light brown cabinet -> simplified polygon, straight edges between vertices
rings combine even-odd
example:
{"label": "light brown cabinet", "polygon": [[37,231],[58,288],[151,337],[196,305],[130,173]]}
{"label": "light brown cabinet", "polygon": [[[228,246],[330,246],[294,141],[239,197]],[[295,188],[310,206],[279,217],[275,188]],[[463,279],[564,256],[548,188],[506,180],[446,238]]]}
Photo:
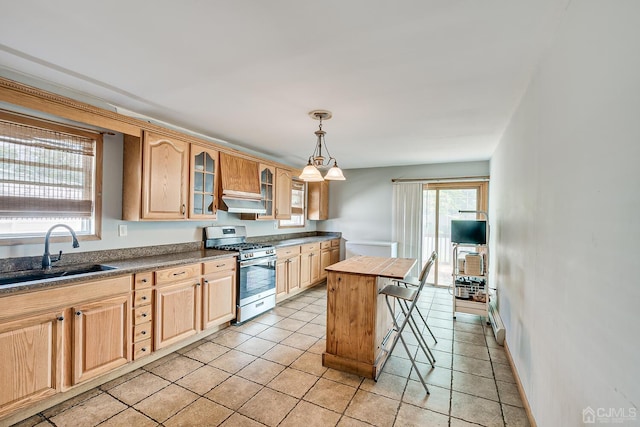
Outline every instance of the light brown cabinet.
{"label": "light brown cabinet", "polygon": [[333,239],[331,240],[330,261],[330,265],[340,262],[340,239]]}
{"label": "light brown cabinet", "polygon": [[77,384],[107,372],[125,364],[130,360],[130,321],[129,317],[131,301],[131,295],[127,294],[109,299],[90,303],[77,305],[72,308],[73,322],[73,384]]}
{"label": "light brown cabinet", "polygon": [[236,314],[236,257],[232,257],[204,263],[203,264],[202,291],[202,322],[201,329],[206,329],[210,327],[219,325],[235,318]]}
{"label": "light brown cabinet", "polygon": [[0,390],[0,416],[57,393],[61,387],[63,328],[64,318],[61,311],[35,315],[17,320],[0,324],[0,376],[2,383]]}
{"label": "light brown cabinet", "polygon": [[169,138],[159,134],[144,131],[143,138],[142,171],[143,175],[142,194],[142,219],[186,219],[187,209],[188,191],[189,143],[176,139]]}
{"label": "light brown cabinet", "polygon": [[135,273],[134,280],[134,288],[132,325],[133,331],[132,337],[133,345],[133,351],[132,358],[136,360],[152,353],[153,318],[153,309],[152,304],[153,288],[153,272]]}
{"label": "light brown cabinet", "polygon": [[217,198],[218,178],[218,168],[219,152],[213,149],[195,144],[191,144],[190,153],[190,166],[189,193],[190,197],[189,204],[189,218],[196,219],[216,219],[218,202]]}
{"label": "light brown cabinet", "polygon": [[275,197],[276,201],[275,206],[275,219],[291,219],[291,204],[292,182],[292,172],[289,170],[281,168],[276,168],[276,179],[275,183],[276,187]]}
{"label": "light brown cabinet", "polygon": [[308,182],[307,211],[307,218],[310,220],[325,220],[329,219],[329,181],[324,181],[318,182]]}
{"label": "light brown cabinet", "polygon": [[187,215],[189,168],[189,143],[173,138],[166,137],[160,134],[144,131],[140,137],[129,135],[124,135],[123,156],[123,176],[122,219],[130,221],[149,220],[175,220],[186,219]]}
{"label": "light brown cabinet", "polygon": [[300,246],[290,246],[290,247],[277,248],[276,277],[276,297],[279,298],[283,297],[290,293],[300,289]]}
{"label": "light brown cabinet", "polygon": [[201,306],[200,277],[201,264],[199,263],[159,270],[155,272],[154,311],[154,349],[161,349],[197,333],[199,329],[199,323]]}
{"label": "light brown cabinet", "polygon": [[311,243],[302,245],[301,245],[300,268],[300,287],[305,288],[311,286],[321,279],[321,256],[320,243]]}

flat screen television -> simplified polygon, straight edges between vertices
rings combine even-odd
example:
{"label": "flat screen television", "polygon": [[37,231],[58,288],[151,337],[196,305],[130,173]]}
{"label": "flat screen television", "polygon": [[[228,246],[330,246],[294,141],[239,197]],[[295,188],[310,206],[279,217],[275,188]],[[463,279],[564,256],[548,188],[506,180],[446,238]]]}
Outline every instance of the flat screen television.
{"label": "flat screen television", "polygon": [[482,220],[451,220],[451,239],[452,243],[465,244],[473,244],[477,245],[486,244],[486,221]]}

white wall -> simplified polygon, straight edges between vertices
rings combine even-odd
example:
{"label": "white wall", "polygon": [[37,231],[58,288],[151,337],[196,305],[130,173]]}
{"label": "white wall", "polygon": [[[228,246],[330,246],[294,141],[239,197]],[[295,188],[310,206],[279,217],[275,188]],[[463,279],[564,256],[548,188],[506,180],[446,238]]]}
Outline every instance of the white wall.
{"label": "white wall", "polygon": [[581,426],[583,408],[622,410],[637,417],[626,425],[640,423],[640,354],[639,325],[640,282],[636,273],[640,227],[640,1],[571,1],[550,49],[543,59],[491,161],[490,216],[492,220],[494,272],[499,298],[499,310],[506,327],[506,339],[538,426]]}
{"label": "white wall", "polygon": [[[250,237],[276,234],[315,231],[317,221],[307,221],[305,228],[275,229],[276,221],[246,221],[240,220],[239,214],[229,214],[224,211],[218,211],[217,221],[168,221],[134,222],[121,220],[122,196],[122,171],[123,139],[121,133],[114,136],[104,135],[104,150],[102,239],[95,241],[81,241],[79,249],[73,249],[70,242],[58,243],[52,244],[51,250],[52,254],[62,249],[65,253],[71,253],[102,250],[189,242],[202,240],[202,227],[209,225],[245,225]],[[43,243],[26,245],[0,246],[0,258],[7,258],[42,255],[44,248]],[[119,224],[127,224],[127,236],[119,237],[117,233]]]}
{"label": "white wall", "polygon": [[380,168],[353,169],[345,171],[346,181],[340,182],[331,182],[330,187],[330,220],[323,221],[318,223],[318,230],[327,231],[341,231],[344,239],[349,240],[376,240],[387,241],[391,240],[392,192],[392,178],[410,179],[431,178],[446,178],[472,176],[487,176],[489,172],[489,164],[486,160],[477,162],[432,164],[428,165],[390,167]]}

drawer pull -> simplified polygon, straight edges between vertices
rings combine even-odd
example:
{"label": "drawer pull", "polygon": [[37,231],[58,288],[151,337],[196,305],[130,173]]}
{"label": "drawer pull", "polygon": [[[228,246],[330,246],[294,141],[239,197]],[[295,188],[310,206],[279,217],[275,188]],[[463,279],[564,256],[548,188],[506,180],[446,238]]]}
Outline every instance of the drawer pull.
{"label": "drawer pull", "polygon": [[215,266],[218,268],[223,267],[227,265],[226,263],[222,263],[224,264],[219,264]]}
{"label": "drawer pull", "polygon": [[184,271],[177,273],[173,273],[173,276],[177,276],[186,274],[186,271]]}
{"label": "drawer pull", "polygon": [[141,335],[146,335],[147,332],[144,330],[142,332],[141,330]]}
{"label": "drawer pull", "polygon": [[147,351],[146,347],[145,347],[141,348],[142,353],[143,352],[146,352]]}
{"label": "drawer pull", "polygon": [[141,300],[146,301],[147,299],[147,297],[146,296],[142,296],[141,299]]}
{"label": "drawer pull", "polygon": [[140,281],[143,283],[147,283],[149,281],[145,278],[144,278]]}
{"label": "drawer pull", "polygon": [[143,317],[147,317],[147,313],[142,313],[141,316]]}
{"label": "drawer pull", "polygon": [[262,301],[258,303],[255,305],[256,308],[262,306],[260,305],[264,305],[264,301]]}

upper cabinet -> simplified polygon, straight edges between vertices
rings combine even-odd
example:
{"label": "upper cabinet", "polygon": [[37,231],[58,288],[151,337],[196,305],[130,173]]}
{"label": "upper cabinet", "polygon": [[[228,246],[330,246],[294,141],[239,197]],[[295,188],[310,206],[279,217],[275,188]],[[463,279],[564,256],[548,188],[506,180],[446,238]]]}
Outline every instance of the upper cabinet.
{"label": "upper cabinet", "polygon": [[275,208],[275,219],[291,219],[291,205],[292,183],[292,172],[289,170],[281,168],[276,168],[276,191],[275,195],[276,199]]}
{"label": "upper cabinet", "polygon": [[325,220],[329,218],[329,182],[325,180],[320,182],[308,182],[308,191],[307,218],[310,220]]}
{"label": "upper cabinet", "polygon": [[216,197],[217,182],[218,176],[218,151],[199,145],[191,144],[190,177],[190,189],[189,218],[200,219],[216,219],[217,207],[218,201]]}
{"label": "upper cabinet", "polygon": [[142,138],[126,135],[124,139],[123,160],[123,219],[132,221],[141,220],[179,220],[186,219],[187,215],[189,167],[189,142],[167,137],[156,133],[144,131]]}
{"label": "upper cabinet", "polygon": [[183,141],[169,138],[150,132],[144,132],[143,139],[143,158],[142,215],[143,219],[182,219],[186,217],[187,211],[188,190],[189,144]]}

